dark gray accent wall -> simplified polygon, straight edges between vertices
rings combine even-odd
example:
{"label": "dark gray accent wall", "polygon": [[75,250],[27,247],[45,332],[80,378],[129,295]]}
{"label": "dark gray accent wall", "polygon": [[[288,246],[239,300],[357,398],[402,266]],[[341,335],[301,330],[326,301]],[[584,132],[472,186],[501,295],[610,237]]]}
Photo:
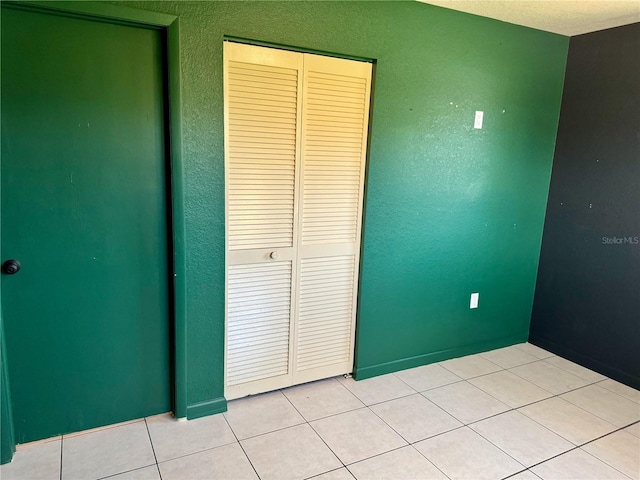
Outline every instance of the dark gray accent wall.
{"label": "dark gray accent wall", "polygon": [[530,332],[530,342],[636,388],[640,385],[640,23],[573,37],[570,42],[560,120],[551,180]]}

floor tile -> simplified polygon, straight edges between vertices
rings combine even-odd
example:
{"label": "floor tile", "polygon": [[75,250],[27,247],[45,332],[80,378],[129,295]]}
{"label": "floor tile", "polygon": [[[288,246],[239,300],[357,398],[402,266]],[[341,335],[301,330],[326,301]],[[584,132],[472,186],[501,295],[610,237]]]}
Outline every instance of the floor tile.
{"label": "floor tile", "polygon": [[594,456],[628,476],[636,480],[640,478],[640,438],[634,436],[624,431],[619,431],[606,436],[582,447],[586,452]]}
{"label": "floor tile", "polygon": [[379,416],[408,442],[412,443],[463,426],[460,422],[420,394],[417,394],[393,400],[372,406],[371,410]]}
{"label": "floor tile", "polygon": [[36,444],[27,444],[16,452],[11,463],[0,466],[0,478],[4,480],[48,480],[61,477],[60,476],[61,439],[45,442],[39,442]]}
{"label": "floor tile", "polygon": [[304,419],[280,391],[275,391],[232,401],[228,403],[228,411],[224,413],[233,431],[239,440],[304,423]]}
{"label": "floor tile", "polygon": [[538,358],[525,352],[521,349],[515,346],[511,346],[482,353],[481,356],[505,369],[510,368],[539,360]]}
{"label": "floor tile", "polygon": [[311,425],[314,429],[344,464],[350,464],[406,445],[405,441],[369,409],[361,409],[326,418],[312,422]]}
{"label": "floor tile", "polygon": [[552,396],[551,393],[516,375],[505,370],[468,380],[469,382],[504,403],[513,408],[517,408]]}
{"label": "floor tile", "polygon": [[509,371],[527,380],[556,395],[564,393],[589,384],[587,380],[572,374],[545,361],[539,361],[510,369]]}
{"label": "floor tile", "polygon": [[617,427],[590,413],[558,397],[554,397],[522,408],[518,410],[520,412],[576,445],[581,445],[616,430]]}
{"label": "floor tile", "polygon": [[354,480],[353,476],[345,466],[336,470],[331,471],[311,478],[308,480]]}
{"label": "floor tile", "polygon": [[288,388],[282,391],[283,393],[308,422],[310,421],[363,407],[363,403],[359,400],[347,389],[334,378]]}
{"label": "floor tile", "polygon": [[607,377],[587,368],[558,356],[554,356],[543,360],[557,367],[565,370],[572,374],[584,379],[591,383],[603,380]]}
{"label": "floor tile", "polygon": [[308,424],[304,424],[241,441],[241,444],[261,480],[272,480],[303,479],[336,469],[342,466],[341,462],[337,458]]}
{"label": "floor tile", "polygon": [[403,382],[393,374],[389,374],[358,381],[356,381],[352,378],[339,378],[339,382],[347,388],[366,405],[370,405],[409,395],[416,393],[416,391]]}
{"label": "floor tile", "polygon": [[538,480],[541,478],[532,472],[529,470],[525,470],[507,478],[506,480]]}
{"label": "floor tile", "polygon": [[569,479],[592,480],[611,480],[616,479],[627,480],[628,478],[616,470],[580,449],[575,449],[531,468],[542,480]]}
{"label": "floor tile", "polygon": [[140,469],[134,470],[113,476],[108,477],[108,480],[161,480],[160,474],[157,465],[154,465],[146,467]]}
{"label": "floor tile", "polygon": [[594,384],[565,394],[560,397],[619,427],[627,426],[634,422],[640,420],[640,405],[630,400],[599,386]]}
{"label": "floor tile", "polygon": [[445,361],[440,363],[445,368],[461,378],[467,379],[501,370],[503,368],[488,360],[479,354],[476,354]]}
{"label": "floor tile", "polygon": [[415,390],[420,392],[441,386],[457,382],[462,379],[445,368],[438,364],[430,364],[397,372],[393,374]]}
{"label": "floor tile", "polygon": [[439,470],[412,446],[408,446],[377,456],[373,457],[351,465],[348,468],[357,480],[407,480],[424,479],[435,480],[437,479],[448,480],[446,476]]}
{"label": "floor tile", "polygon": [[258,480],[258,477],[239,444],[234,443],[172,460],[159,464],[162,480],[225,480],[229,479],[240,480]]}
{"label": "floor tile", "polygon": [[618,382],[611,379],[607,379],[603,381],[598,383],[598,386],[602,387],[637,403],[640,403],[640,391]]}
{"label": "floor tile", "polygon": [[636,424],[630,426],[625,429],[627,432],[637,437],[640,437],[640,423],[636,423]]}
{"label": "floor tile", "polygon": [[566,451],[574,447],[571,443],[530,419],[517,411],[511,411],[482,421],[471,425],[471,428],[524,465],[529,467]]}
{"label": "floor tile", "polygon": [[522,465],[485,439],[467,427],[462,428],[436,436],[418,443],[413,446],[451,479],[491,479],[502,478],[522,470]]}
{"label": "floor tile", "polygon": [[152,465],[156,463],[146,425],[144,421],[134,423],[67,438],[63,436],[62,461],[62,479],[96,479]]}
{"label": "floor tile", "polygon": [[422,394],[461,422],[467,424],[507,411],[511,408],[468,382],[464,381],[424,392]]}
{"label": "floor tile", "polygon": [[523,343],[515,345],[515,346],[525,352],[540,359],[550,358],[554,356],[554,354],[550,352],[532,344],[528,343]]}
{"label": "floor tile", "polygon": [[222,415],[218,414],[189,421],[178,421],[169,415],[154,416],[146,419],[157,461],[161,462],[189,454],[235,442],[236,438]]}

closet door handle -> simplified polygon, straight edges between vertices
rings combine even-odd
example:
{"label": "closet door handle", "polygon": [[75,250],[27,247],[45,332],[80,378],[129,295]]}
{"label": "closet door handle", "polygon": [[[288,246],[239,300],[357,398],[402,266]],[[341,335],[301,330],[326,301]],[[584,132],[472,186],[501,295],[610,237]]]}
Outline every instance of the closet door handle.
{"label": "closet door handle", "polygon": [[20,262],[16,260],[12,259],[5,261],[2,265],[2,270],[5,274],[12,275],[13,275],[19,272],[21,268]]}
{"label": "closet door handle", "polygon": [[276,251],[272,251],[269,256],[272,260],[276,260],[278,257],[278,253]]}

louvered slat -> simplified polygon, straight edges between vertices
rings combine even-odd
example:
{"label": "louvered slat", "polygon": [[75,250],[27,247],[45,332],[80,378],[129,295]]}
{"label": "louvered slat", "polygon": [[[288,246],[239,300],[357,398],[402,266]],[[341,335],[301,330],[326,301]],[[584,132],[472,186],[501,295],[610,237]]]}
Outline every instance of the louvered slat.
{"label": "louvered slat", "polygon": [[[228,130],[227,160],[228,176],[228,245],[230,250],[237,250],[293,246],[296,141],[298,90],[298,71],[290,68],[228,60],[227,100]],[[234,221],[241,218],[246,220],[241,224]]]}
{"label": "louvered slat", "polygon": [[[307,70],[305,94],[303,147],[304,151],[302,229],[302,245],[315,245],[332,243],[355,242],[358,231],[361,172],[363,164],[363,135],[366,135],[367,111],[365,103],[368,85],[366,79],[346,75]],[[325,214],[329,211],[333,212],[329,217]]]}
{"label": "louvered slat", "polygon": [[228,309],[227,326],[227,386],[282,375],[288,373],[291,284],[291,262],[279,262],[248,265],[228,266],[228,286],[227,305]]}
{"label": "louvered slat", "polygon": [[298,314],[297,357],[297,369],[301,371],[306,369],[348,362],[351,352],[351,339],[353,312],[354,276],[354,256],[340,256],[308,259],[301,261]]}

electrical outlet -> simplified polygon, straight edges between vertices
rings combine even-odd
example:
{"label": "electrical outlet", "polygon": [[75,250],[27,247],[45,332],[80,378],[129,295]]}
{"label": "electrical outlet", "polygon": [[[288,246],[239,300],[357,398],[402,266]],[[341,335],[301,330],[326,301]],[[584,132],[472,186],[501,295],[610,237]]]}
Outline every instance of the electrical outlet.
{"label": "electrical outlet", "polygon": [[483,111],[476,111],[475,114],[474,125],[474,129],[482,129],[483,123]]}
{"label": "electrical outlet", "polygon": [[472,309],[478,308],[479,294],[479,293],[475,292],[477,293],[471,293],[470,301],[470,305],[469,308]]}

